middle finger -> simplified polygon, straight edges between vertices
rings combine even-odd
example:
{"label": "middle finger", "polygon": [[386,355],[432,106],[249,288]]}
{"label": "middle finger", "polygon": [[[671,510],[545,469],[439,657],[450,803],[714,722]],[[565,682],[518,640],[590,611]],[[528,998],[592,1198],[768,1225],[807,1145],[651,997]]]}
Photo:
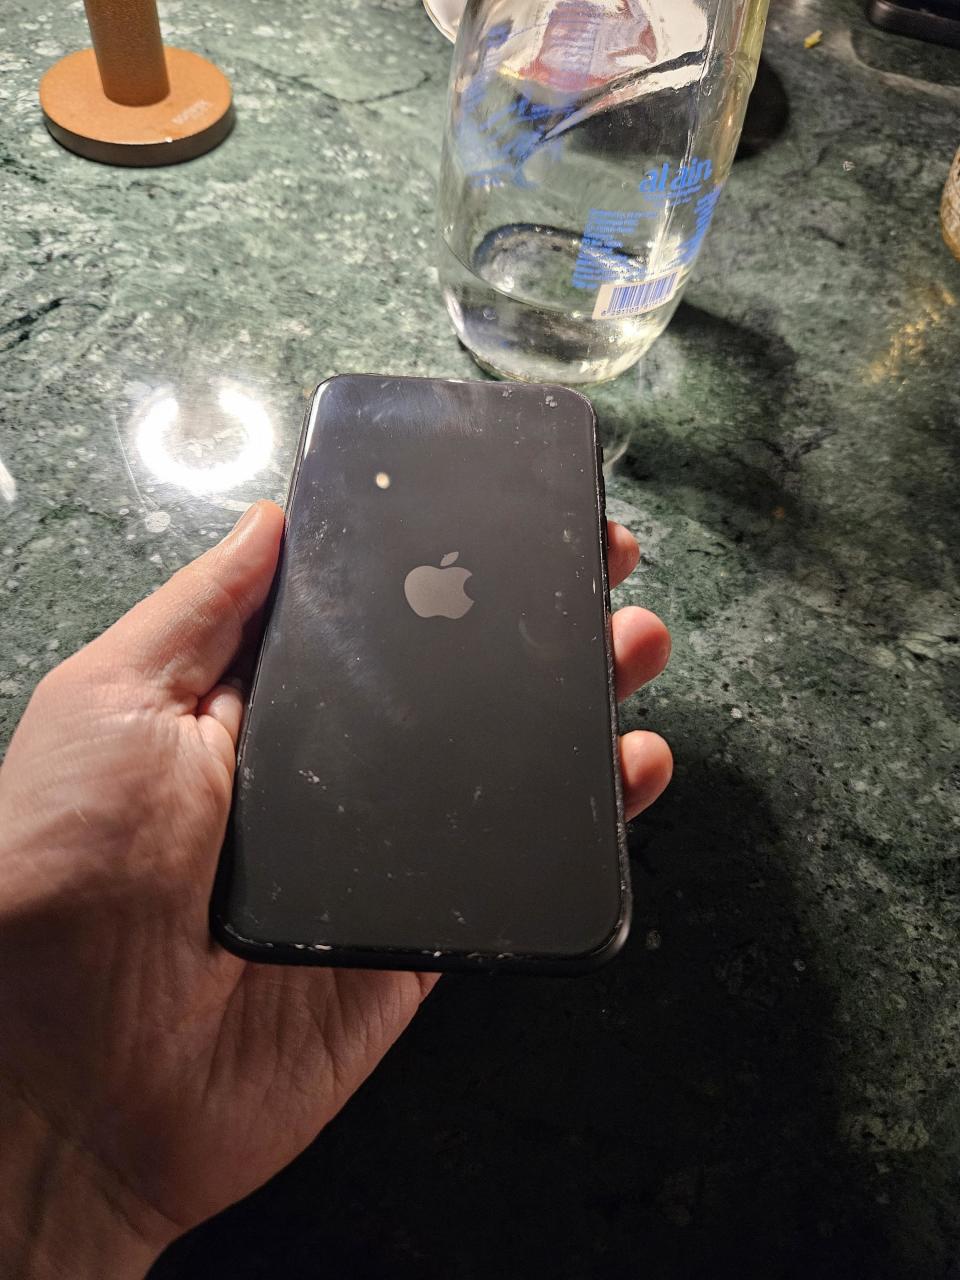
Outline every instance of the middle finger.
{"label": "middle finger", "polygon": [[670,636],[663,622],[651,611],[635,606],[630,606],[619,610],[612,616],[612,627],[617,699],[622,700],[662,672],[670,655]]}

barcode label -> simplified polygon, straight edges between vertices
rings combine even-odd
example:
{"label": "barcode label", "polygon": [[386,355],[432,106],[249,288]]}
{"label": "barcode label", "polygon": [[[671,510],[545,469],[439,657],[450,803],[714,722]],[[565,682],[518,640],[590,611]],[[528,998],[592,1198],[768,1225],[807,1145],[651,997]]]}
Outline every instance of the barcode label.
{"label": "barcode label", "polygon": [[608,318],[640,315],[667,303],[676,291],[681,271],[676,271],[662,276],[631,284],[606,283],[599,289],[592,318]]}

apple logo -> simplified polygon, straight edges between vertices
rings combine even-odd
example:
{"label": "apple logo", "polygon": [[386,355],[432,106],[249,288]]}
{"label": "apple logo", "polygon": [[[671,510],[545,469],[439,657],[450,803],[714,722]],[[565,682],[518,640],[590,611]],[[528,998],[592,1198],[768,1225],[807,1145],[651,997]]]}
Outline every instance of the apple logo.
{"label": "apple logo", "polygon": [[426,618],[440,616],[455,620],[464,616],[475,603],[464,591],[464,585],[472,572],[461,567],[452,567],[460,552],[454,551],[443,556],[439,568],[432,565],[420,565],[409,571],[404,582],[404,591],[408,604],[418,616]]}

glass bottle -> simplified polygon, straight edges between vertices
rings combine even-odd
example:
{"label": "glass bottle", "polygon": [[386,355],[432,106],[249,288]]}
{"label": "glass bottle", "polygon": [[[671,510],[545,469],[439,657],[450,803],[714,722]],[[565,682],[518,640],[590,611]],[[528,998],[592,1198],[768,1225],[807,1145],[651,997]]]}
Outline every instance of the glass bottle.
{"label": "glass bottle", "polygon": [[459,25],[452,66],[440,185],[440,279],[446,306],[457,334],[481,366],[493,372],[525,380],[581,384],[612,378],[634,363],[665,328],[683,293],[731,166],[759,56],[768,0],[468,0]]}

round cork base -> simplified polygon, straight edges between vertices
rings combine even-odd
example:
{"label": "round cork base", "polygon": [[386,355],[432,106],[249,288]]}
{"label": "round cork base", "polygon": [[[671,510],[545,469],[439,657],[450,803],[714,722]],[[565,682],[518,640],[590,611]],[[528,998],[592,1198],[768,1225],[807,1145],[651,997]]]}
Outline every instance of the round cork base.
{"label": "round cork base", "polygon": [[67,55],[47,71],[40,83],[40,100],[46,126],[57,141],[70,150],[86,158],[114,165],[145,166],[172,164],[191,159],[217,146],[229,134],[234,122],[230,82],[214,65],[191,51],[168,47],[164,50],[170,87],[168,95],[156,104],[129,107],[112,101],[104,94],[94,52],[91,48]]}

